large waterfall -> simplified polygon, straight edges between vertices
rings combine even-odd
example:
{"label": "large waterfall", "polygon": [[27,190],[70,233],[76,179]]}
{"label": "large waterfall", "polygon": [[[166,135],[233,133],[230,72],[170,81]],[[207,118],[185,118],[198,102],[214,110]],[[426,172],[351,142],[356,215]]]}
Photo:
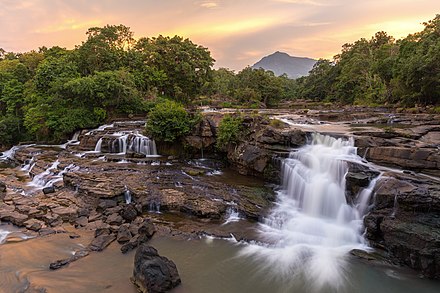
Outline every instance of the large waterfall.
{"label": "large waterfall", "polygon": [[242,253],[260,259],[262,264],[279,276],[291,280],[305,279],[317,289],[328,286],[338,288],[343,285],[346,266],[346,257],[349,251],[356,248],[361,249],[368,249],[362,236],[362,215],[360,211],[365,211],[365,192],[359,202],[359,207],[353,207],[347,204],[345,193],[345,176],[349,170],[346,161],[360,161],[352,140],[337,139],[315,133],[310,144],[290,154],[289,158],[284,160],[282,170],[282,190],[278,192],[278,198],[276,206],[261,226],[260,231],[268,244],[255,244],[245,247]]}

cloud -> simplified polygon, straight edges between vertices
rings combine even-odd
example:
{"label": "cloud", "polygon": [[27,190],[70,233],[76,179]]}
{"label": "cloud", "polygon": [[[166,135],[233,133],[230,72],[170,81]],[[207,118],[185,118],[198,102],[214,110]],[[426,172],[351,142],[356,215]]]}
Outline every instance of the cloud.
{"label": "cloud", "polygon": [[45,27],[40,28],[35,30],[36,33],[43,33],[43,34],[59,32],[73,30],[84,30],[84,31],[91,27],[94,27],[102,25],[102,21],[98,20],[88,20],[84,21],[73,19],[66,19],[61,22],[51,24]]}
{"label": "cloud", "polygon": [[326,4],[324,1],[324,3],[322,2],[310,0],[273,0],[271,1],[278,2],[292,4],[306,5],[317,6],[327,6],[329,5],[328,0]]}
{"label": "cloud", "polygon": [[200,4],[201,7],[211,9],[211,8],[215,8],[219,6],[218,3],[214,2],[204,2]]}

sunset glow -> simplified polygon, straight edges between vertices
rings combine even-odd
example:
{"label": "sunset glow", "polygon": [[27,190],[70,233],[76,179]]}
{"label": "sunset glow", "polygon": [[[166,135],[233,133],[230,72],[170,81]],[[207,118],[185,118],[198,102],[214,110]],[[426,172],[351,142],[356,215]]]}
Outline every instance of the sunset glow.
{"label": "sunset glow", "polygon": [[440,11],[440,2],[436,0],[411,1],[407,0],[360,1],[336,0],[259,0],[219,1],[178,0],[158,1],[133,0],[127,1],[105,0],[86,1],[50,0],[0,0],[0,24],[2,28],[0,35],[0,47],[8,51],[21,52],[37,49],[41,46],[49,47],[55,45],[71,48],[85,40],[86,28],[111,24],[123,24],[130,27],[137,37],[164,35],[179,35],[189,38],[194,42],[210,49],[213,56],[217,61],[215,67],[227,67],[235,70],[239,70],[258,61],[261,57],[279,50],[295,56],[305,56],[315,58],[329,58],[338,53],[344,43],[353,42],[363,37],[370,38],[375,32],[383,30],[397,39],[423,29],[422,23],[431,19]]}

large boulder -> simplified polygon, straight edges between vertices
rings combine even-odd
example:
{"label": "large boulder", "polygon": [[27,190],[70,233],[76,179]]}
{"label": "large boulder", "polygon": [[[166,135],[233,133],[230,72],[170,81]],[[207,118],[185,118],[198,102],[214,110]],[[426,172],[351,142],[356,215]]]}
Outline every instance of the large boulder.
{"label": "large boulder", "polygon": [[141,292],[147,293],[157,293],[169,291],[179,285],[181,281],[176,265],[172,261],[165,257],[159,255],[156,249],[143,243],[137,250],[135,255],[133,276],[132,279],[133,283],[138,287]]}
{"label": "large boulder", "polygon": [[376,183],[374,208],[364,219],[366,230],[366,236],[372,246],[386,250],[393,260],[419,271],[424,276],[431,278],[440,278],[440,219],[438,215],[440,211],[440,185],[420,178],[415,179],[409,175],[395,175],[395,177],[384,176]]}

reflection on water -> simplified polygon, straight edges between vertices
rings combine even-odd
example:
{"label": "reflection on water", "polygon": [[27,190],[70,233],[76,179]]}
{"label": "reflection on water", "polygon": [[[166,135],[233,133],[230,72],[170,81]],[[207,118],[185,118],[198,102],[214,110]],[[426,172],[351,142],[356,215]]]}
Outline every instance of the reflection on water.
{"label": "reflection on water", "polygon": [[[28,282],[34,287],[45,288],[47,293],[96,293],[100,292],[117,293],[135,293],[136,289],[128,279],[132,276],[134,251],[126,255],[120,253],[118,244],[114,243],[103,252],[96,252],[57,271],[49,271],[48,266],[51,261],[67,257],[75,250],[90,242],[91,232],[77,239],[70,239],[66,233],[15,243],[8,243],[0,246],[0,292],[27,292]],[[186,241],[156,237],[149,243],[157,248],[160,254],[173,260],[176,264],[182,279],[182,285],[173,290],[172,293],[235,293],[250,292],[254,293],[285,292],[307,293],[311,291],[311,284],[300,280],[291,281],[287,279],[277,278],[259,271],[255,261],[250,258],[239,257],[238,253],[245,244],[238,244],[223,240],[207,239]],[[338,291],[344,293],[386,293],[407,293],[414,292],[422,293],[440,292],[440,283],[403,276],[397,272],[389,269],[384,270],[365,265],[348,258],[348,281],[345,287]],[[336,292],[330,290],[322,292]]]}

